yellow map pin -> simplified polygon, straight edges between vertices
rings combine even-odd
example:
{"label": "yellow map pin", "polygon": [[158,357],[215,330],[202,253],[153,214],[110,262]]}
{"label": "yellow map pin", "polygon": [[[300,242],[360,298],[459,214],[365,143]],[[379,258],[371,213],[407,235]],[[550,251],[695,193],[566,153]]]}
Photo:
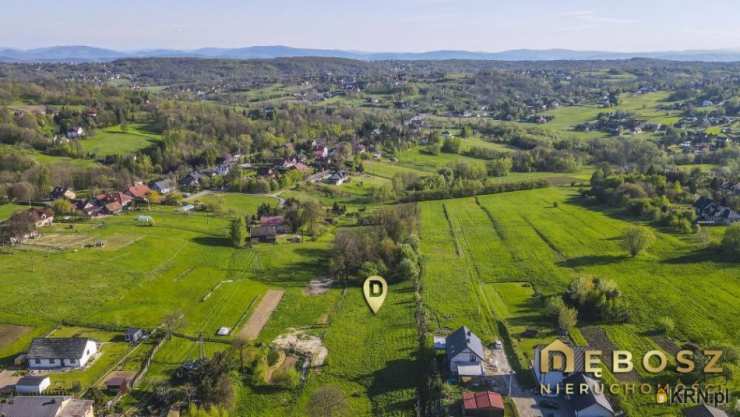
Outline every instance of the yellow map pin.
{"label": "yellow map pin", "polygon": [[383,303],[388,293],[388,285],[384,278],[377,276],[370,276],[364,281],[363,288],[363,292],[366,300],[370,308],[374,314],[377,314]]}

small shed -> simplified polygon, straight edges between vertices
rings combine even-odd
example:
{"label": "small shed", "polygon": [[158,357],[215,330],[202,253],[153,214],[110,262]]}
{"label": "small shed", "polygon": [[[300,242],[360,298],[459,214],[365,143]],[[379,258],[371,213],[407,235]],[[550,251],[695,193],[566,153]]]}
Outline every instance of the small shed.
{"label": "small shed", "polygon": [[483,392],[463,392],[462,405],[463,411],[463,415],[467,417],[504,417],[504,404],[503,397],[498,393],[490,391],[485,391]]}
{"label": "small shed", "polygon": [[231,328],[227,327],[220,327],[217,332],[217,335],[220,336],[227,336],[230,334],[231,330]]}
{"label": "small shed", "polygon": [[117,376],[112,378],[111,378],[106,381],[106,387],[107,391],[114,393],[127,393],[130,386],[130,381],[127,377],[121,376]]}
{"label": "small shed", "polygon": [[133,345],[138,344],[144,337],[144,331],[139,328],[127,328],[125,337],[126,341]]}
{"label": "small shed", "polygon": [[51,384],[49,376],[25,376],[18,381],[15,386],[15,390],[17,394],[42,394]]}
{"label": "small shed", "polygon": [[457,374],[459,379],[462,384],[466,384],[479,381],[485,375],[481,364],[469,364],[465,365],[457,365]]}

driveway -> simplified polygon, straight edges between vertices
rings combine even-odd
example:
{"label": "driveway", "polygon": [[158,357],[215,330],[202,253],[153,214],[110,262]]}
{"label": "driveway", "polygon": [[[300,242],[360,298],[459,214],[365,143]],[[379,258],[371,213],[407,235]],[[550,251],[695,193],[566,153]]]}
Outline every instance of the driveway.
{"label": "driveway", "polygon": [[504,350],[502,349],[492,349],[487,359],[486,371],[494,379],[497,390],[507,396],[510,388],[512,402],[517,410],[519,417],[544,417],[543,411],[537,403],[537,399],[532,393],[525,390],[520,386],[515,375],[512,374],[512,369]]}
{"label": "driveway", "polygon": [[0,392],[12,392],[15,385],[21,377],[20,375],[16,375],[17,371],[6,370],[2,370],[4,371],[0,371]]}

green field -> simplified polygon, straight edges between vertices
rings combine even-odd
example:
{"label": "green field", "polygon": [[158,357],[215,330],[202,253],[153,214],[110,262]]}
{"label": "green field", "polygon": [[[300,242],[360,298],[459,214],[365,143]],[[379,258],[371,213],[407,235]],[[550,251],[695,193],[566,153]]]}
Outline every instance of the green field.
{"label": "green field", "polygon": [[189,199],[189,201],[206,203],[221,202],[225,212],[231,215],[248,216],[255,215],[259,206],[263,204],[275,205],[279,202],[276,198],[265,196],[260,196],[237,193],[211,193],[206,195]]}
{"label": "green field", "polygon": [[97,158],[102,158],[113,155],[126,155],[149,147],[161,140],[161,136],[145,131],[142,125],[128,125],[125,129],[120,126],[111,127],[99,130],[93,136],[82,139],[80,143],[84,152],[94,155]]}
{"label": "green field", "polygon": [[[740,266],[722,261],[701,246],[693,236],[679,236],[657,232],[658,240],[648,252],[636,258],[628,258],[620,247],[618,237],[631,224],[608,213],[583,207],[574,191],[557,188],[501,194],[464,199],[422,203],[422,251],[426,259],[423,278],[425,304],[434,317],[433,323],[440,329],[452,329],[466,323],[488,343],[497,336],[494,321],[505,322],[515,341],[516,353],[522,363],[528,363],[533,345],[553,334],[553,325],[537,317],[544,307],[533,299],[534,294],[556,294],[562,292],[570,280],[579,276],[598,276],[616,281],[630,305],[630,324],[603,326],[613,343],[642,350],[658,343],[651,338],[658,317],[668,316],[674,319],[679,329],[673,344],[691,340],[701,344],[721,343],[733,346],[740,345],[735,301],[740,294]],[[625,402],[625,408],[648,407],[651,399],[638,396]],[[540,330],[536,338],[517,337],[525,327]],[[522,282],[528,282],[532,288],[521,286]]]}
{"label": "green field", "polygon": [[19,153],[33,160],[40,165],[49,166],[57,165],[70,166],[78,168],[85,168],[100,167],[99,163],[95,161],[87,159],[75,159],[68,157],[45,154],[33,149],[25,148],[20,148],[4,144],[0,144],[0,153],[9,152]]}
{"label": "green field", "polygon": [[0,221],[2,221],[8,218],[14,213],[19,210],[20,210],[26,207],[15,204],[10,203],[6,204],[0,205]]}
{"label": "green field", "polygon": [[599,113],[621,111],[634,113],[638,119],[648,122],[659,123],[666,125],[672,125],[680,119],[680,115],[675,112],[668,112],[657,109],[658,105],[666,102],[669,95],[666,91],[638,95],[632,94],[622,95],[620,105],[609,108],[605,108],[594,105],[574,106],[565,106],[545,112],[545,114],[555,117],[552,121],[547,123],[544,127],[585,137],[594,137],[605,136],[604,132],[574,132],[573,129],[576,125],[596,119]]}

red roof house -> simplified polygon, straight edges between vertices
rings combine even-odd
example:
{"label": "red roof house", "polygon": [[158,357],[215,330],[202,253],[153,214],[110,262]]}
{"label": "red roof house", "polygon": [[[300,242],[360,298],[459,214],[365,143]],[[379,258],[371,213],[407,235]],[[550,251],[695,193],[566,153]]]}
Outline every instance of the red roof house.
{"label": "red roof house", "polygon": [[260,224],[263,225],[273,225],[275,226],[283,224],[285,221],[283,216],[262,216],[260,219]]}
{"label": "red roof house", "polygon": [[117,203],[124,207],[128,206],[133,200],[133,197],[132,197],[125,193],[121,192],[116,192],[109,194],[109,198],[108,201]]}
{"label": "red roof house", "polygon": [[129,187],[127,191],[132,197],[142,199],[146,197],[150,192],[151,194],[151,189],[146,185],[140,183]]}
{"label": "red roof house", "polygon": [[464,416],[479,417],[502,417],[504,414],[504,404],[503,397],[497,393],[489,391],[485,391],[483,392],[463,392],[463,412]]}
{"label": "red roof house", "polygon": [[122,207],[120,203],[116,202],[112,202],[105,205],[105,209],[108,214],[117,214],[121,213],[122,209]]}

